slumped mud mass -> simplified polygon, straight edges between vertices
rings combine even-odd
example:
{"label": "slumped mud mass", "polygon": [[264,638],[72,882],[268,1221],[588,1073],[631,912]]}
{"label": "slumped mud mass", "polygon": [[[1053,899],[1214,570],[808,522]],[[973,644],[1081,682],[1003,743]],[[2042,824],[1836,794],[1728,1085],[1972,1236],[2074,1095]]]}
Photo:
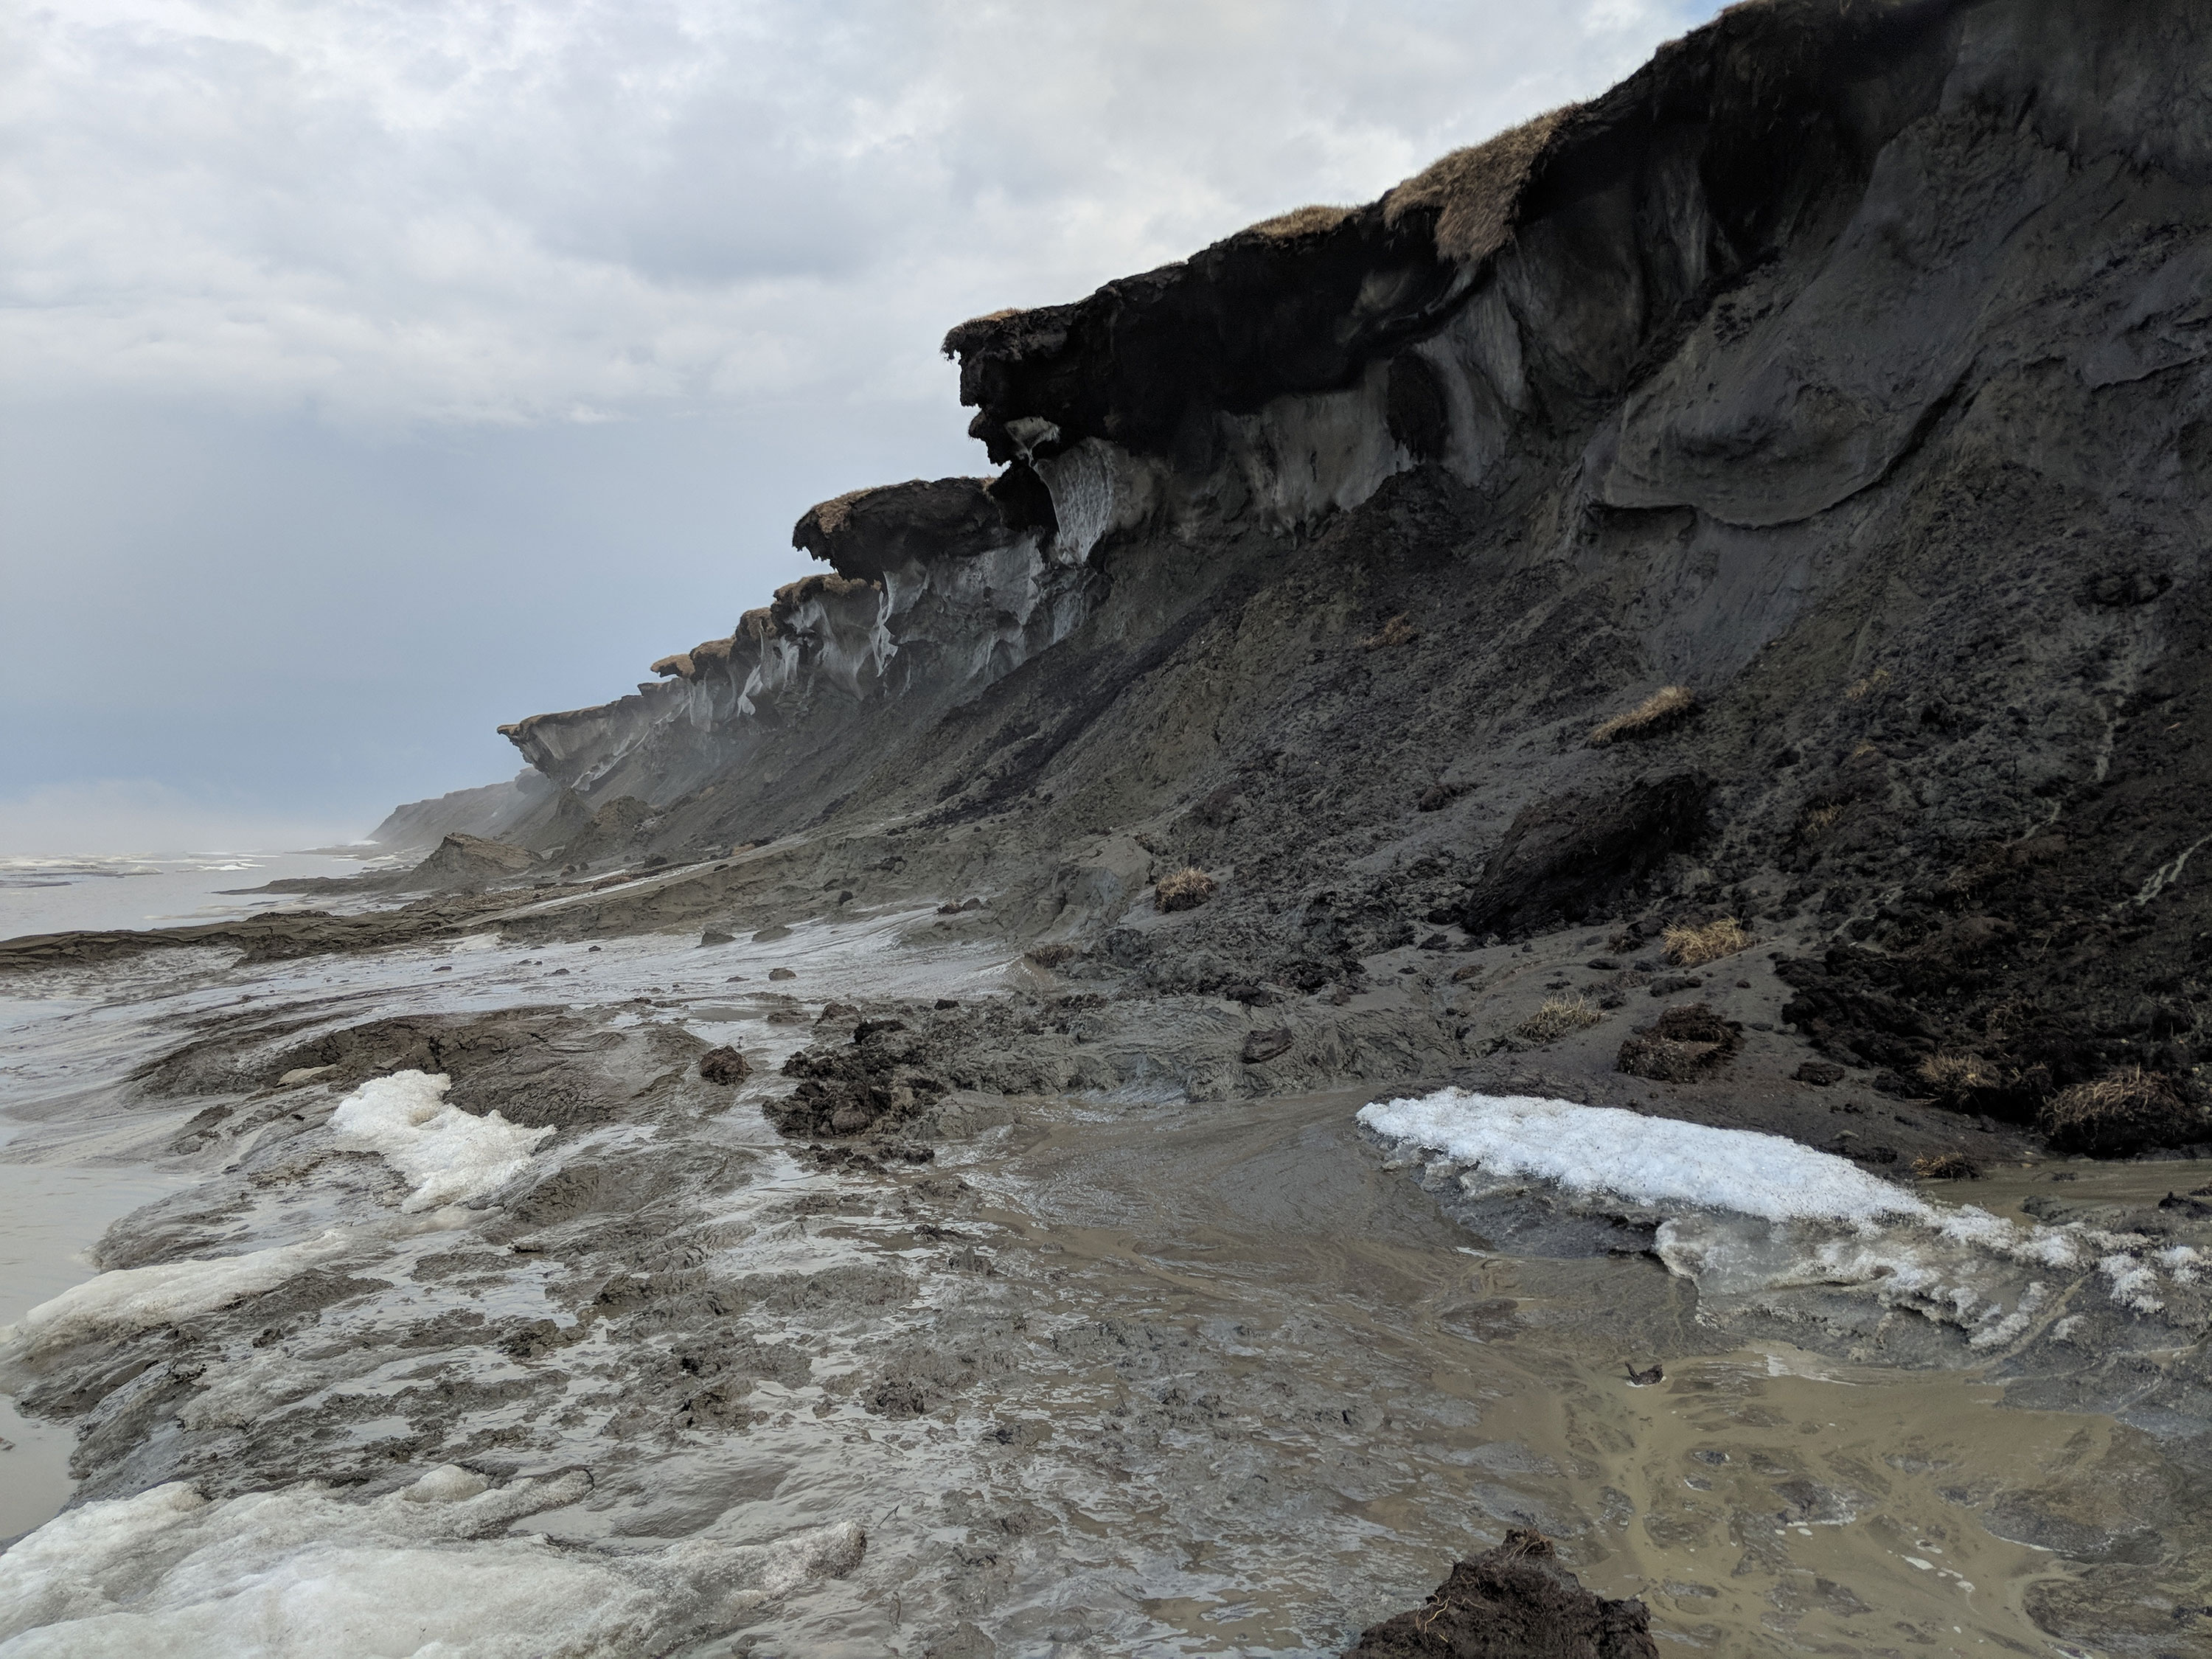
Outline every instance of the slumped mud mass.
{"label": "slumped mud mass", "polygon": [[[2212,1653],[2205,1352],[2212,1214],[2206,563],[2212,471],[2212,14],[2180,0],[1754,3],[1679,40],[1613,92],[1444,161],[1366,207],[1300,210],[1069,305],[975,319],[946,338],[994,476],[866,489],[808,510],[793,539],[827,566],[611,704],[519,721],[523,779],[398,810],[380,835],[430,854],[412,874],[325,884],[331,913],[4,943],[16,1158],[98,1160],[194,1180],[108,1232],[94,1281],[25,1321],[0,1357],[23,1413],[76,1430],[76,1507],[0,1558],[0,1654],[69,1632],[225,1652],[249,1616],[296,1647],[368,1650],[375,1620],[305,1586],[384,1585],[457,1651],[883,1654],[1826,1652]],[[1492,1114],[1511,1096],[1787,1138],[1894,1204],[1854,1215],[1759,1208],[1757,1142],[1669,1195],[1577,1184],[1569,1126],[1550,1165],[1358,1127],[1372,1101]],[[363,1088],[404,1074],[422,1118],[362,1131]]]}

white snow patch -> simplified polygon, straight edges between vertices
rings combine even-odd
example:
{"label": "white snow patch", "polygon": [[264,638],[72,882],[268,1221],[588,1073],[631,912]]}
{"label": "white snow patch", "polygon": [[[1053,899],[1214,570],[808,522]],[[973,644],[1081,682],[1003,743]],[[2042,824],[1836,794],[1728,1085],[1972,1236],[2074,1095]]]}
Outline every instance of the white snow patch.
{"label": "white snow patch", "polygon": [[587,1497],[592,1481],[580,1471],[488,1491],[484,1477],[450,1466],[432,1471],[410,1488],[363,1503],[346,1501],[313,1485],[210,1502],[180,1482],[124,1499],[89,1503],[46,1524],[0,1556],[0,1656],[11,1659],[139,1659],[154,1653],[185,1659],[242,1659],[307,1653],[482,1659],[661,1652],[697,1636],[724,1630],[748,1609],[818,1578],[852,1571],[865,1551],[865,1533],[851,1522],[817,1528],[766,1544],[738,1544],[716,1527],[660,1549],[622,1553],[553,1546],[542,1537],[500,1535],[512,1521]]}
{"label": "white snow patch", "polygon": [[2099,1270],[2111,1280],[2112,1298],[2124,1306],[2143,1314],[2157,1313],[2164,1307],[2163,1299],[2158,1295],[2159,1283],[2157,1273],[2150,1266],[2127,1254],[2114,1254],[2102,1258],[2098,1263]]}
{"label": "white snow patch", "polygon": [[1868,1223],[1886,1217],[1932,1218],[1934,1212],[1924,1201],[1842,1159],[1776,1135],[1723,1129],[1533,1097],[1494,1097],[1448,1089],[1435,1094],[1367,1105],[1358,1119],[1377,1133],[1479,1165],[1490,1173],[1542,1179],[1577,1194],[1617,1195],[1643,1205],[1679,1204],[1780,1220],[1803,1218]]}
{"label": "white snow patch", "polygon": [[330,1127],[381,1155],[414,1184],[401,1210],[415,1212],[465,1201],[493,1192],[524,1170],[536,1147],[554,1132],[550,1127],[529,1128],[512,1123],[496,1110],[479,1116],[443,1102],[451,1078],[409,1069],[365,1083],[337,1107]]}
{"label": "white snow patch", "polygon": [[[1369,1104],[1358,1114],[1361,1124],[1426,1157],[1431,1176],[1468,1164],[1459,1182],[1471,1194],[1495,1190],[1500,1180],[1543,1182],[1577,1202],[1620,1202],[1671,1212],[1656,1227],[1656,1250],[1669,1270],[1718,1295],[1752,1295],[1810,1285],[1861,1286],[1885,1305],[1908,1308],[1966,1332],[1977,1349],[1996,1349],[2029,1335],[2054,1296],[2038,1274],[2102,1272],[2113,1302],[2142,1316],[2162,1311],[2166,1283],[2195,1284],[2205,1265],[2198,1252],[2179,1246],[2154,1253],[2149,1239],[2071,1226],[2022,1225],[1972,1206],[1940,1206],[1868,1173],[1845,1159],[1763,1133],[1723,1129],[1557,1100],[1451,1090]],[[2052,1331],[2062,1338],[2076,1327],[2069,1320]]]}
{"label": "white snow patch", "polygon": [[349,1236],[336,1229],[314,1240],[229,1257],[191,1260],[103,1273],[33,1308],[17,1324],[0,1328],[0,1370],[79,1342],[130,1335],[219,1309],[271,1289],[350,1248]]}

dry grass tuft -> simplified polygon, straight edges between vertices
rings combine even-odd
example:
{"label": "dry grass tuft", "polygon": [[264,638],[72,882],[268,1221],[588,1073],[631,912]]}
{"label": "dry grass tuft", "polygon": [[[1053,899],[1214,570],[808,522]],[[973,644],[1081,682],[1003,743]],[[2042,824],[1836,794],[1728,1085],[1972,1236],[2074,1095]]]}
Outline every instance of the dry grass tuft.
{"label": "dry grass tuft", "polygon": [[1952,1152],[1917,1158],[1911,1166],[1914,1174],[1920,1178],[1936,1180],[1974,1180],[1979,1178],[1979,1170],[1964,1154]]}
{"label": "dry grass tuft", "polygon": [[1359,643],[1363,649],[1371,650],[1397,647],[1410,644],[1420,637],[1420,630],[1413,625],[1407,614],[1401,613],[1389,618],[1376,635],[1363,639]]}
{"label": "dry grass tuft", "polygon": [[1587,740],[1591,746],[1604,746],[1622,738],[1653,734],[1692,713],[1698,706],[1694,694],[1685,685],[1669,685],[1656,692],[1634,708],[1605,720],[1591,731]]}
{"label": "dry grass tuft", "polygon": [[1555,1041],[1576,1030],[1585,1030],[1600,1023],[1604,1015],[1579,994],[1571,994],[1549,997],[1538,1012],[1514,1028],[1513,1035],[1532,1043],[1543,1043]]}
{"label": "dry grass tuft", "polygon": [[1827,832],[1842,817],[1845,810],[1844,805],[1831,803],[1808,809],[1799,825],[1799,838],[1808,842],[1818,839]]}
{"label": "dry grass tuft", "polygon": [[1042,945],[1032,948],[1025,953],[1028,960],[1048,969],[1056,969],[1079,954],[1078,947],[1072,943],[1058,942]]}
{"label": "dry grass tuft", "polygon": [[1493,255],[1510,240],[1522,191],[1550,142],[1576,106],[1566,105],[1480,144],[1453,151],[1393,189],[1384,199],[1385,226],[1394,227],[1408,213],[1423,208],[1437,210],[1433,241],[1439,255],[1472,266]]}
{"label": "dry grass tuft", "polygon": [[1736,918],[1723,918],[1697,927],[1680,926],[1667,928],[1662,935],[1666,955],[1675,964],[1686,968],[1698,966],[1741,951],[1753,942]]}
{"label": "dry grass tuft", "polygon": [[1355,210],[1352,207],[1328,204],[1310,204],[1268,218],[1248,227],[1245,234],[1285,240],[1302,235],[1332,230]]}
{"label": "dry grass tuft", "polygon": [[1977,1091],[2001,1088],[2006,1080],[2003,1073],[1988,1061],[1972,1054],[1941,1054],[1923,1060],[1917,1069],[1918,1077],[1933,1089],[1939,1098],[1959,1098]]}
{"label": "dry grass tuft", "polygon": [[2102,1079],[2064,1090],[2045,1103],[2038,1123],[2056,1147],[2099,1157],[2124,1157],[2149,1147],[2192,1138],[2203,1127],[2200,1114],[2192,1111],[2170,1079],[2135,1064],[2116,1069]]}
{"label": "dry grass tuft", "polygon": [[842,531],[849,520],[853,507],[864,496],[873,492],[871,487],[848,492],[817,505],[811,511],[820,528],[825,534],[835,535]]}
{"label": "dry grass tuft", "polygon": [[1887,670],[1878,668],[1869,675],[1847,688],[1844,694],[1848,701],[1860,702],[1889,684],[1892,678]]}
{"label": "dry grass tuft", "polygon": [[1188,866],[1162,879],[1156,887],[1156,906],[1161,912],[1172,912],[1195,908],[1206,902],[1213,894],[1216,884],[1212,878],[1205,872],[1194,866]]}

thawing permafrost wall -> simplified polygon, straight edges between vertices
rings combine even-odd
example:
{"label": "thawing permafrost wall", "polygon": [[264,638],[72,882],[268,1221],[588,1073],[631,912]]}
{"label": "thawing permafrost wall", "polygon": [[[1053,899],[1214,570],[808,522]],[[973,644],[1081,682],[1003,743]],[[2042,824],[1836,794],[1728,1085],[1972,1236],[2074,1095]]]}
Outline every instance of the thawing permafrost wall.
{"label": "thawing permafrost wall", "polygon": [[[1390,432],[1387,412],[1389,363],[1376,362],[1349,389],[1279,397],[1250,415],[1218,412],[1213,416],[1213,465],[1179,473],[1166,459],[1134,454],[1109,441],[1088,436],[1058,453],[1030,458],[1051,495],[1059,528],[1053,551],[1059,563],[1083,563],[1109,538],[1158,527],[1188,536],[1239,519],[1283,532],[1298,531],[1331,513],[1359,506],[1391,477],[1416,465],[1416,459]],[[1462,453],[1447,458],[1472,483],[1503,447],[1469,419]],[[1496,398],[1474,392],[1449,344],[1439,344],[1435,355],[1449,366],[1462,407],[1494,406]]]}
{"label": "thawing permafrost wall", "polygon": [[[1053,554],[1063,564],[1085,562],[1108,538],[1156,528],[1187,535],[1239,520],[1291,533],[1366,501],[1392,477],[1416,466],[1419,459],[1393,431],[1389,410],[1392,362],[1377,359],[1340,391],[1279,396],[1252,413],[1216,412],[1210,465],[1181,472],[1165,458],[1134,454],[1105,440],[1089,436],[1055,454],[1026,456],[1051,494],[1060,529]],[[1503,283],[1486,276],[1441,330],[1407,349],[1425,367],[1444,407],[1444,428],[1436,435],[1433,459],[1469,486],[1480,486],[1507,448],[1511,428],[1533,404],[1522,329]],[[1032,434],[1041,449],[1057,431],[1038,420]]]}
{"label": "thawing permafrost wall", "polygon": [[[910,697],[940,705],[972,694],[1069,635],[1088,612],[1090,544],[1064,532],[1048,544],[1030,532],[969,556],[905,560],[874,582],[801,583],[774,608],[751,613],[725,650],[701,649],[666,660],[667,678],[607,706],[527,721],[509,731],[534,766],[588,797],[631,793],[657,804],[680,795],[713,775],[742,769],[753,742],[818,713]],[[1099,502],[1128,500],[1128,490],[1102,484],[1091,493]]]}
{"label": "thawing permafrost wall", "polygon": [[1046,548],[1033,533],[966,558],[909,561],[886,571],[877,586],[837,599],[820,593],[805,598],[763,646],[761,657],[726,713],[718,698],[692,697],[677,714],[698,730],[712,730],[746,718],[794,718],[805,713],[825,690],[854,702],[925,689],[963,693],[999,677],[1065,637],[1084,617],[1079,553],[1070,556],[1065,535]]}

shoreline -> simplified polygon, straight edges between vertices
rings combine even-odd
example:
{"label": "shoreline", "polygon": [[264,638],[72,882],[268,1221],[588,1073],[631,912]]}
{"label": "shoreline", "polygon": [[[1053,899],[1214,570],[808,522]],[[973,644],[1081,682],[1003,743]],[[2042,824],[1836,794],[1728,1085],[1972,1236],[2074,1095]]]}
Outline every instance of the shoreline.
{"label": "shoreline", "polygon": [[[2096,1370],[1974,1355],[1925,1318],[1816,1287],[1793,1309],[1706,1294],[1638,1248],[1613,1255],[1545,1195],[1461,1193],[1458,1170],[1387,1152],[1356,1129],[1358,1105],[1444,1080],[1419,1070],[1438,1021],[1385,954],[1346,1002],[1112,995],[1040,966],[989,927],[922,902],[767,922],[727,946],[701,946],[696,932],[615,932],[606,908],[675,908],[702,871],[565,896],[486,897],[458,934],[255,963],[203,949],[8,975],[0,994],[110,983],[116,1061],[94,1089],[118,1122],[192,1105],[185,1129],[143,1147],[199,1185],[111,1231],[101,1260],[112,1269],[345,1240],[276,1289],[116,1341],[171,1369],[151,1403],[79,1418],[94,1502],[166,1475],[195,1480],[220,1524],[228,1495],[330,1479],[356,1504],[451,1461],[507,1489],[588,1467],[593,1494],[514,1521],[580,1547],[674,1549],[707,1521],[751,1549],[829,1517],[866,1531],[861,1558],[737,1620],[817,1651],[908,1650],[880,1596],[937,1629],[1018,1632],[1091,1544],[1107,1468],[1158,1493],[1158,1516],[1115,1508],[1114,1547],[1073,1580],[1116,1606],[1158,1549],[1217,1537],[1185,1611],[1146,1617],[1269,1652],[1334,1651],[1516,1524],[1544,1529],[1592,1592],[1644,1596],[1656,1631],[1755,1630],[1773,1606],[1686,1568],[1723,1515],[1692,1481],[1790,1488],[1800,1520],[1739,1538],[1765,1593],[1811,1575],[1870,1607],[1960,1601],[1942,1569],[1903,1565],[1895,1529],[1974,1557],[1972,1607],[2008,1640],[2091,1628],[2143,1589],[2135,1519],[2095,1507],[2099,1485],[2134,1489],[2185,1446],[2099,1414]],[[346,1152],[326,1122],[367,1077],[436,1064],[463,1110],[552,1127],[527,1176],[419,1231],[381,1156]],[[796,1097],[786,1061],[892,1045],[910,1057],[877,1074],[815,1070],[824,1088],[927,1074],[951,1085],[930,1107],[846,1134],[779,1135],[764,1109]],[[1990,1182],[1939,1183],[1943,1200],[2061,1193],[2081,1209],[2148,1203],[2159,1163],[2076,1163],[1975,1129]],[[1900,1389],[1960,1444],[1944,1468],[1983,1465],[1974,1503],[1883,1495],[1851,1479]],[[1399,1469],[1346,1510],[1367,1564],[1358,1583],[1283,1546],[1318,1523],[1301,1508],[1250,1528],[1218,1462],[1231,1446],[1251,1478],[1344,1504],[1348,1468]],[[1620,1104],[1727,1128],[1771,1128],[1784,1108],[1620,1078]],[[1497,968],[1495,1024],[1537,996],[1583,936],[1469,957]],[[1744,1423],[1795,1421],[1794,1389],[1864,1406],[1827,1440],[1788,1438],[1743,1463]],[[1573,1058],[1538,1048],[1462,1059],[1459,1081],[1572,1085]],[[1978,1427],[1993,1402],[2014,1417],[2096,1429],[2096,1479],[2064,1477],[2052,1435]],[[1013,1524],[1026,1565],[1005,1581],[927,1541]],[[668,1484],[747,1498],[724,1516],[655,1512],[645,1495]],[[1793,1628],[1851,1634],[1851,1598],[1793,1603]],[[697,1056],[726,1043],[751,1066],[733,1089],[700,1080]],[[952,1504],[919,1534],[902,1531],[890,1497],[912,1478],[915,1504]],[[1290,1024],[1293,1048],[1255,1066],[1240,1060],[1249,1035]],[[46,1389],[82,1389],[87,1353],[49,1355]],[[1399,1076],[1312,1082],[1327,1056]],[[1657,1393],[1619,1380],[1621,1363],[1665,1364]],[[1842,1352],[1875,1329],[1894,1352],[1887,1364]],[[1225,1627],[1214,1612],[1243,1595],[1270,1609]],[[1585,1465],[1591,1443],[1618,1443],[1636,1466]],[[2161,1559],[2195,1523],[2160,1510]],[[787,1470],[771,1489],[737,1473],[766,1456]],[[266,1363],[307,1368],[268,1396]]]}

